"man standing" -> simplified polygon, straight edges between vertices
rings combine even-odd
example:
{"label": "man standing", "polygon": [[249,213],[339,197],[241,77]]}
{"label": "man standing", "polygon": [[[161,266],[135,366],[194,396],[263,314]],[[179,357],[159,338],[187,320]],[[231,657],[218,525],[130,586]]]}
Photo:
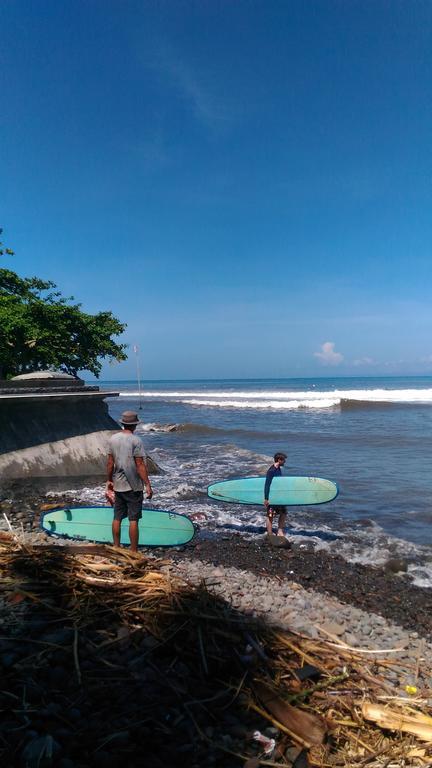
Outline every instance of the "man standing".
{"label": "man standing", "polygon": [[287,456],[287,455],[281,452],[279,452],[274,455],[274,462],[267,472],[266,477],[264,491],[264,504],[266,511],[266,526],[268,535],[272,535],[272,525],[274,516],[279,515],[277,536],[285,536],[284,528],[286,521],[286,507],[284,506],[270,505],[269,498],[271,484],[274,477],[282,475],[281,467],[284,466]]}
{"label": "man standing", "polygon": [[134,433],[139,420],[138,415],[131,411],[125,411],[121,417],[122,431],[115,434],[110,438],[107,468],[108,479],[107,484],[107,493],[114,491],[114,516],[112,527],[114,546],[120,546],[120,535],[121,521],[127,516],[129,520],[129,532],[131,551],[137,552],[139,536],[138,521],[142,516],[143,488],[145,484],[147,499],[151,499],[153,494],[144,459],[145,454],[142,442]]}

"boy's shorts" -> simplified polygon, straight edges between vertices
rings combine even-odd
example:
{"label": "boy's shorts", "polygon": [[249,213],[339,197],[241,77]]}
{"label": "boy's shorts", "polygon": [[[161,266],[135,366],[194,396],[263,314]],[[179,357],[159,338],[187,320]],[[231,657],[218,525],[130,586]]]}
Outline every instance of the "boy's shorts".
{"label": "boy's shorts", "polygon": [[121,492],[115,491],[114,512],[114,520],[122,520],[128,516],[129,521],[138,521],[142,516],[143,491],[134,491],[129,491]]}
{"label": "boy's shorts", "polygon": [[287,508],[286,506],[278,505],[270,505],[269,509],[271,510],[274,515],[279,515],[288,513],[287,512]]}

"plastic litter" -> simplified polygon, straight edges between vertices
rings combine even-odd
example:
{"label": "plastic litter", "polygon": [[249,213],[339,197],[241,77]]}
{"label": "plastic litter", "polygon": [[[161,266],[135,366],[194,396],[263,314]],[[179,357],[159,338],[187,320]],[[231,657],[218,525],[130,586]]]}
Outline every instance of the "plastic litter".
{"label": "plastic litter", "polygon": [[264,754],[268,755],[272,754],[276,746],[275,739],[264,736],[261,732],[257,730],[253,734],[253,739],[261,744],[263,748]]}
{"label": "plastic litter", "polygon": [[309,679],[314,682],[319,680],[321,676],[321,671],[316,667],[310,664],[306,664],[299,668],[293,670],[293,674],[296,676],[299,681],[301,681]]}
{"label": "plastic litter", "polygon": [[417,693],[417,687],[413,685],[406,685],[405,688],[406,693],[407,693],[410,695],[416,695]]}

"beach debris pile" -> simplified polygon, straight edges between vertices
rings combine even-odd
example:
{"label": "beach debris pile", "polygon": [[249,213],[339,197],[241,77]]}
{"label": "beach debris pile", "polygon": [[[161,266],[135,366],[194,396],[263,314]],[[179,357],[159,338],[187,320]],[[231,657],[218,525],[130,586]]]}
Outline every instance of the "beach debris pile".
{"label": "beach debris pile", "polygon": [[398,668],[390,652],[354,649],[332,638],[320,642],[286,630],[279,630],[234,610],[230,604],[213,594],[211,583],[195,587],[176,576],[172,563],[101,545],[60,546],[27,544],[12,533],[0,535],[1,622],[0,659],[3,668],[1,690],[0,756],[2,765],[29,768],[135,768],[144,764],[150,768],[217,766],[221,768],[271,766],[327,766],[392,767],[432,765],[432,696],[421,673],[421,658],[411,673],[411,691],[400,696],[385,674]]}

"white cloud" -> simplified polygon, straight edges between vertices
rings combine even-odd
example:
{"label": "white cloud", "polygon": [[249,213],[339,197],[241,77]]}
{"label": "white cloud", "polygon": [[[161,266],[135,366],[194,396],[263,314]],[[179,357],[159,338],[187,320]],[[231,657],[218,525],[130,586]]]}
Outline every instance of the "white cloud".
{"label": "white cloud", "polygon": [[341,353],[335,351],[335,343],[328,341],[322,344],[320,352],[315,352],[314,356],[320,360],[322,364],[327,365],[339,365],[343,361],[344,357]]}
{"label": "white cloud", "polygon": [[356,366],[361,366],[374,365],[375,361],[371,358],[366,356],[367,357],[360,358],[353,361],[353,365]]}

